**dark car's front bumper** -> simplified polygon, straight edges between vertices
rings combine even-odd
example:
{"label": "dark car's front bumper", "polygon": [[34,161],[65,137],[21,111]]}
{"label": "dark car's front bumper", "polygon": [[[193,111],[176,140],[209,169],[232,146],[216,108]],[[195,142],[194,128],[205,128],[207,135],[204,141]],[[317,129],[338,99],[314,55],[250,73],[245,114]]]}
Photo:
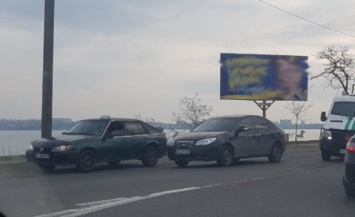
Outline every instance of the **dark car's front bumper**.
{"label": "dark car's front bumper", "polygon": [[[168,149],[168,155],[169,159],[174,161],[178,160],[191,161],[207,161],[218,160],[220,157],[220,150],[219,146],[213,145],[203,145],[199,146],[191,145],[191,146],[183,148],[178,146],[170,147]],[[180,150],[189,150],[189,154],[180,154],[176,153]]]}
{"label": "dark car's front bumper", "polygon": [[26,153],[26,157],[28,162],[33,162],[39,164],[58,165],[78,164],[79,154],[77,151],[59,152],[57,152],[45,153],[48,154],[49,158],[40,158],[36,157],[36,154],[42,154],[27,149]]}
{"label": "dark car's front bumper", "polygon": [[347,142],[342,142],[331,140],[329,140],[324,138],[320,140],[319,147],[322,152],[325,152],[330,154],[334,156],[343,157],[345,153],[346,143]]}

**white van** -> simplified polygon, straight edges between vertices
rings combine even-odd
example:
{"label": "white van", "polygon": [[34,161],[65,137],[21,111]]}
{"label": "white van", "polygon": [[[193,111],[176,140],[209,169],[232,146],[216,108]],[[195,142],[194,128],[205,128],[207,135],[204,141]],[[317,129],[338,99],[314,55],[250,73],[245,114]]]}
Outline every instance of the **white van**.
{"label": "white van", "polygon": [[331,156],[343,157],[345,153],[346,144],[350,137],[355,134],[355,95],[346,95],[344,96],[336,96],[333,100],[327,117],[324,111],[321,114],[321,121],[325,122],[321,128],[320,139],[320,144],[319,144],[323,161],[328,161],[331,159]]}

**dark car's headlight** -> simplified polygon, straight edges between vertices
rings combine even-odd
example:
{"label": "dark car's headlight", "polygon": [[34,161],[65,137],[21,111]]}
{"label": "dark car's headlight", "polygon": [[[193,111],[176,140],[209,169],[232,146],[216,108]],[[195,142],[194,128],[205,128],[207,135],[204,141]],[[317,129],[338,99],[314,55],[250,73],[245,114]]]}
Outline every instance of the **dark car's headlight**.
{"label": "dark car's headlight", "polygon": [[321,129],[323,130],[321,130],[320,139],[321,139],[325,138],[324,139],[332,140],[332,134],[330,130]]}
{"label": "dark car's headlight", "polygon": [[216,138],[205,138],[207,139],[202,139],[197,141],[195,144],[196,146],[201,145],[206,145],[210,144],[216,140]]}
{"label": "dark car's headlight", "polygon": [[51,149],[51,152],[62,152],[69,151],[73,149],[73,146],[69,145],[59,145],[61,146],[57,146]]}
{"label": "dark car's headlight", "polygon": [[28,150],[33,151],[34,149],[33,145],[31,143],[28,148]]}

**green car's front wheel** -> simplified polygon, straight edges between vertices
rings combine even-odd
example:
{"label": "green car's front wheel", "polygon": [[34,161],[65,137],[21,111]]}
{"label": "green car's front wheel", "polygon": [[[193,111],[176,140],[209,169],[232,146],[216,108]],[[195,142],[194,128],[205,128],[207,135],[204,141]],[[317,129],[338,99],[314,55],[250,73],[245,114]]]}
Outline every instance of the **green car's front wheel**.
{"label": "green car's front wheel", "polygon": [[95,166],[96,162],[96,156],[94,152],[94,151],[87,149],[85,150],[83,150],[80,155],[78,165],[78,169],[83,172],[89,172],[93,170]]}

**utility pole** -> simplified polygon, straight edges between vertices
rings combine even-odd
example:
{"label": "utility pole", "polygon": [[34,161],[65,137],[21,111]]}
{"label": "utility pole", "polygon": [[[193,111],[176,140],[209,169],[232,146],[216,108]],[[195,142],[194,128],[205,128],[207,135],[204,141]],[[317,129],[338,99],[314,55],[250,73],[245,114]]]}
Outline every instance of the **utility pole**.
{"label": "utility pole", "polygon": [[54,14],[55,0],[44,0],[45,4],[44,23],[44,39],[43,62],[43,75],[42,98],[42,114],[41,137],[43,138],[48,138],[52,136],[52,109],[53,87],[53,59],[54,25]]}

